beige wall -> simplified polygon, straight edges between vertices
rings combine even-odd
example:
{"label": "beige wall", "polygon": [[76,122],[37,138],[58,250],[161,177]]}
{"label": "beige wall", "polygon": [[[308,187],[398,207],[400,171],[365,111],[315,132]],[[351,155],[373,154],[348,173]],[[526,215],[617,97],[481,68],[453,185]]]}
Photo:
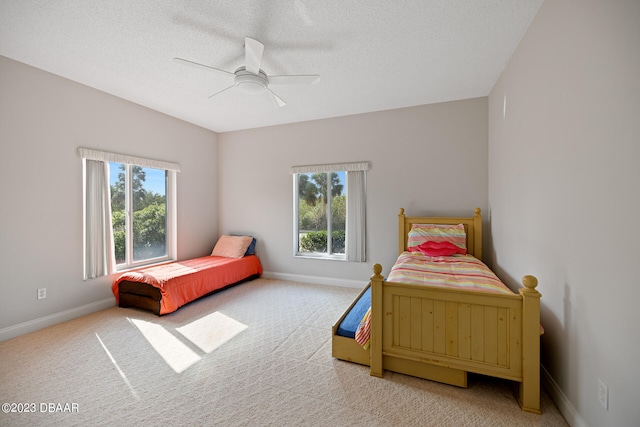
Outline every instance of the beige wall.
{"label": "beige wall", "polygon": [[[0,269],[0,340],[107,306],[115,305],[110,288],[112,277],[82,282],[82,163],[75,151],[80,146],[181,163],[182,172],[178,174],[178,256],[182,259],[210,253],[217,236],[217,135],[209,131],[0,56]],[[47,287],[47,299],[37,300],[37,288]]]}
{"label": "beige wall", "polygon": [[[373,263],[381,263],[387,273],[397,256],[397,216],[399,207],[404,207],[408,214],[472,215],[475,207],[486,208],[487,191],[487,98],[474,99],[343,117],[220,134],[219,225],[221,232],[250,232],[258,237],[258,249],[267,275],[274,274],[285,278],[345,285],[363,286],[371,274]],[[366,263],[302,259],[293,259],[293,182],[288,168],[296,165],[370,161],[371,168],[367,175],[367,195],[368,259]]]}
{"label": "beige wall", "polygon": [[[513,285],[526,273],[538,275],[542,296],[542,319],[546,332],[542,339],[542,359],[546,384],[571,425],[608,426],[637,426],[640,421],[637,387],[640,382],[640,341],[636,328],[640,323],[640,312],[634,299],[638,288],[637,250],[640,230],[634,223],[640,209],[640,47],[640,1],[565,1],[549,0],[544,3],[489,98],[489,192],[494,268]],[[610,402],[608,411],[598,404],[598,378],[609,385]]]}
{"label": "beige wall", "polygon": [[[259,238],[258,249],[268,275],[342,285],[361,286],[369,278],[373,262],[380,262],[388,269],[395,258],[397,208],[405,207],[408,213],[469,215],[476,206],[487,208],[487,98],[476,99],[229,133],[219,135],[34,68],[0,57],[0,175],[4,183],[0,190],[3,202],[0,206],[0,265],[4,271],[0,286],[0,340],[112,305],[111,277],[82,282],[82,251],[81,163],[75,151],[81,146],[177,162],[183,167],[178,177],[178,257],[182,259],[209,253],[219,232],[250,232]],[[368,177],[369,262],[355,263],[292,259],[292,179],[288,169],[292,165],[351,161],[368,160],[373,165]],[[36,300],[36,289],[46,286],[48,295],[45,300]],[[454,160],[454,167],[441,159]]]}

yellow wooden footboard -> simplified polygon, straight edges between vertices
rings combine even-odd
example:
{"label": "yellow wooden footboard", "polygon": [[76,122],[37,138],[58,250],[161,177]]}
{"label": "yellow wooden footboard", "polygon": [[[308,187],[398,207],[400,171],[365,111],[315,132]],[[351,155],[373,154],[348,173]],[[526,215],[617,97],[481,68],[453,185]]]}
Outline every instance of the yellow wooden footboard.
{"label": "yellow wooden footboard", "polygon": [[[466,372],[472,372],[520,382],[520,404],[524,410],[535,412],[540,411],[539,368],[539,294],[535,289],[537,282],[531,275],[525,278],[525,288],[518,294],[487,294],[461,289],[447,289],[384,281],[381,275],[381,265],[375,264],[372,278],[371,375],[382,376],[385,369],[391,370],[461,386],[466,386]],[[425,364],[434,366],[432,376]]]}
{"label": "yellow wooden footboard", "polygon": [[410,285],[397,285],[386,282],[383,297],[383,354],[431,363],[516,380],[520,378],[521,366],[520,352],[521,334],[520,328],[521,320],[520,300],[517,295],[506,295],[502,298],[483,298],[472,294],[443,291],[434,291],[426,292]]}

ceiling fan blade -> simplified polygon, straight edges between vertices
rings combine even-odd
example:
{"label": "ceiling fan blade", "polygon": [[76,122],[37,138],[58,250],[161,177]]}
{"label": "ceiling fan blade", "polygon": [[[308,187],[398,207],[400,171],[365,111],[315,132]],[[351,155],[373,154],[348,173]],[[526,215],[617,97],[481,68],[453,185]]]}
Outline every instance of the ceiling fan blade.
{"label": "ceiling fan blade", "polygon": [[221,73],[232,76],[234,76],[234,73],[213,67],[198,63],[188,60],[176,57],[174,60],[177,63],[183,64],[189,66],[201,69],[205,69]]}
{"label": "ceiling fan blade", "polygon": [[245,63],[246,70],[254,74],[258,75],[260,70],[264,48],[263,44],[256,40],[248,37],[245,37]]}
{"label": "ceiling fan blade", "polygon": [[275,105],[279,107],[283,107],[287,105],[285,101],[281,98],[274,92],[271,89],[267,88],[267,90],[271,98]]}
{"label": "ceiling fan blade", "polygon": [[269,84],[313,84],[320,80],[320,76],[316,74],[314,75],[280,75],[268,76]]}
{"label": "ceiling fan blade", "polygon": [[215,97],[215,96],[220,94],[236,86],[234,84],[213,94],[208,97],[209,99]]}

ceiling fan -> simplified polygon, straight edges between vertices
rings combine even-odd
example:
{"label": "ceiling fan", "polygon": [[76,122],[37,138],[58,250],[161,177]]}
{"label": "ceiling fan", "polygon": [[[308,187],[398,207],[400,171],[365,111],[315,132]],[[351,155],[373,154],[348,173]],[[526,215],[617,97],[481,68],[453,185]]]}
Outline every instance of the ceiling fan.
{"label": "ceiling fan", "polygon": [[208,97],[211,98],[224,92],[234,87],[236,87],[246,93],[255,94],[266,92],[279,108],[286,105],[285,101],[269,88],[270,85],[288,84],[312,84],[317,82],[320,76],[316,74],[308,75],[274,75],[268,76],[261,68],[262,58],[264,50],[264,45],[260,42],[247,36],[245,39],[245,65],[238,68],[233,72],[228,71],[195,62],[177,57],[173,60],[178,63],[196,67],[202,69],[211,70],[215,72],[234,77],[234,83],[224,89]]}

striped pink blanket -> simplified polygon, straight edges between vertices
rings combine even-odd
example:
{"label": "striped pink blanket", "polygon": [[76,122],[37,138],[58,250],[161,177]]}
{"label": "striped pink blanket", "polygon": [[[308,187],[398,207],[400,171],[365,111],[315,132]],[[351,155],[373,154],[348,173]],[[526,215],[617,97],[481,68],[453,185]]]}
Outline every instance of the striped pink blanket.
{"label": "striped pink blanket", "polygon": [[399,257],[389,274],[387,281],[445,287],[451,287],[502,293],[512,293],[483,262],[470,255],[459,255],[440,257],[430,257],[418,252],[408,252],[404,251]]}
{"label": "striped pink blanket", "polygon": [[[481,261],[470,255],[458,255],[442,257],[431,257],[418,252],[412,252],[404,251],[398,258],[391,270],[386,281],[443,287],[468,289],[477,291],[512,294],[511,290],[499,280],[495,274]],[[362,320],[356,334],[355,340],[366,349],[369,343],[370,335],[370,309]]]}

